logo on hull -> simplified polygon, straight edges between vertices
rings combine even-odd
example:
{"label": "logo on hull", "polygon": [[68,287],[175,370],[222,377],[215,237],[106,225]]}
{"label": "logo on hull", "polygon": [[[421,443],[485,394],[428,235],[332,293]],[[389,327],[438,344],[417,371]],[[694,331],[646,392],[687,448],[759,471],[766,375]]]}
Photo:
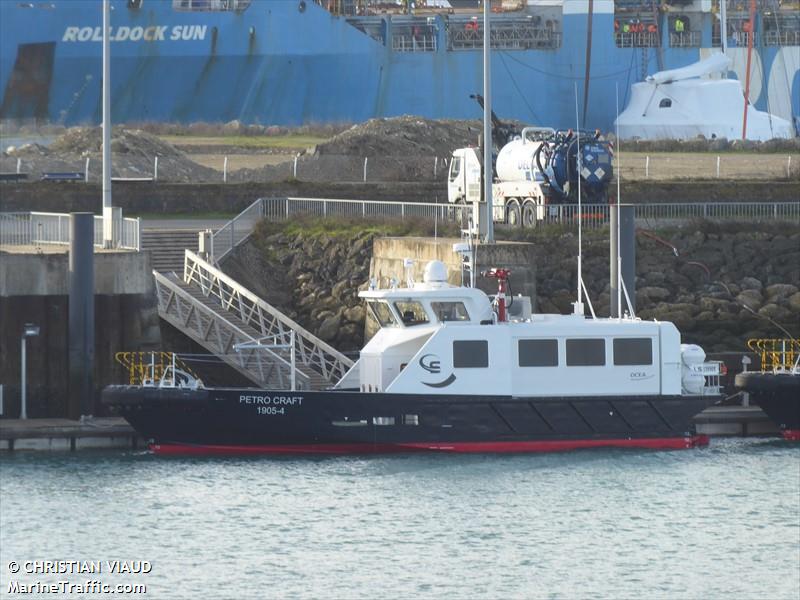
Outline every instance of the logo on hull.
{"label": "logo on hull", "polygon": [[[426,354],[419,359],[418,364],[426,371],[433,374],[437,374],[441,372],[441,361],[437,355],[433,354]],[[455,374],[451,373],[444,381],[430,383],[428,382],[421,382],[426,386],[434,388],[442,388],[451,385],[456,379]]]}

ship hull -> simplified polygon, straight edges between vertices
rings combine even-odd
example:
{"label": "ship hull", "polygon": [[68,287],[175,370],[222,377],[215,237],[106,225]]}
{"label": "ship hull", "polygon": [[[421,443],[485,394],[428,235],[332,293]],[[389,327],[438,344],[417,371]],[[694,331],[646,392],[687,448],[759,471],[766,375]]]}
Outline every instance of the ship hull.
{"label": "ship hull", "polygon": [[[455,17],[433,16],[431,51],[408,51],[395,48],[390,34],[382,41],[363,31],[368,24],[389,32],[393,19],[377,17],[357,21],[336,17],[315,2],[307,2],[303,11],[296,0],[255,1],[243,12],[179,11],[170,0],[148,0],[134,9],[127,0],[112,0],[111,70],[112,118],[115,122],[230,122],[288,125],[333,122],[358,122],[371,118],[410,114],[433,118],[477,118],[481,111],[469,96],[482,90],[482,50],[478,47],[454,48]],[[495,109],[504,117],[560,128],[575,126],[574,99],[577,82],[583,126],[611,130],[617,111],[615,98],[618,90],[622,109],[630,85],[657,71],[685,66],[720,50],[712,46],[711,13],[698,16],[698,46],[671,47],[663,14],[661,47],[620,47],[614,40],[614,15],[611,3],[597,3],[591,16],[578,10],[584,3],[571,2],[558,14],[563,42],[544,49],[510,45],[493,53],[492,82]],[[46,3],[0,2],[0,119],[48,121],[68,125],[101,121],[101,4],[90,0],[56,0]],[[800,102],[798,46],[758,46],[752,57],[751,100],[756,107],[791,120]],[[743,80],[747,48],[730,48],[736,78]]]}
{"label": "ship hull", "polygon": [[735,381],[737,387],[749,393],[751,398],[779,428],[783,437],[791,441],[800,441],[800,375],[748,372],[737,374]]}
{"label": "ship hull", "polygon": [[190,390],[111,386],[103,391],[103,401],[112,411],[125,417],[157,454],[362,454],[412,452],[493,453],[558,451],[604,447],[678,449],[706,445],[707,438],[696,434],[691,419],[718,398],[709,396],[523,397],[360,393],[353,391],[298,392],[242,389],[214,389]]}

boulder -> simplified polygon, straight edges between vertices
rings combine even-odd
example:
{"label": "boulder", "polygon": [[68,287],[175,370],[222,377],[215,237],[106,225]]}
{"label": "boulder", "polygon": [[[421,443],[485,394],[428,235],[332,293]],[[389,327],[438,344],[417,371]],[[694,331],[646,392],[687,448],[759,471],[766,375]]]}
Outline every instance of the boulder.
{"label": "boulder", "polygon": [[738,302],[747,306],[757,311],[763,304],[762,294],[758,289],[752,288],[744,289],[736,298]]}
{"label": "boulder", "polygon": [[769,285],[766,289],[767,298],[771,301],[779,301],[789,297],[798,292],[797,286],[784,283],[776,283],[772,285]]}
{"label": "boulder", "polygon": [[317,336],[324,341],[329,342],[333,341],[337,336],[341,322],[339,315],[334,315],[325,319],[320,326],[317,332]]}

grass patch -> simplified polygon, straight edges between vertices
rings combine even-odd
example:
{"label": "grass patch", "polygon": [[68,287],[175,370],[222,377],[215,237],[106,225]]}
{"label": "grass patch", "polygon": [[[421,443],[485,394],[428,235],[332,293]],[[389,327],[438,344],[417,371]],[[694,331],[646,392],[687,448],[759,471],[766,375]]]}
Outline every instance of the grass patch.
{"label": "grass patch", "polygon": [[163,140],[174,145],[226,146],[261,149],[291,149],[312,147],[328,140],[330,138],[310,135],[296,135],[292,134],[276,136],[257,136],[235,135],[205,136],[188,135],[173,135],[159,136]]}
{"label": "grass patch", "polygon": [[434,223],[427,220],[408,218],[404,220],[374,220],[357,217],[324,218],[310,216],[306,217],[293,217],[291,221],[281,222],[261,221],[256,230],[258,236],[268,236],[277,233],[293,237],[299,235],[309,238],[318,238],[322,237],[352,239],[370,235],[385,236],[408,237],[420,236],[429,237],[436,235],[440,237],[458,237],[461,233],[456,225],[439,223],[435,229]]}

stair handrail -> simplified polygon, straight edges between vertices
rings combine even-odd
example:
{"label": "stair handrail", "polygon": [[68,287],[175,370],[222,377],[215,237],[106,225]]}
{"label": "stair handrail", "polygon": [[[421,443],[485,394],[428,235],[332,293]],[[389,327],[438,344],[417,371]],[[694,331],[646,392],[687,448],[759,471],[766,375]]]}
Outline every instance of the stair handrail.
{"label": "stair handrail", "polygon": [[254,212],[261,219],[264,215],[264,198],[258,198],[242,211],[211,234],[211,259],[218,265],[220,260],[241,243],[252,233],[253,228],[251,226],[246,232],[241,239],[235,240],[236,230],[236,224],[240,221],[246,218],[252,218]]}
{"label": "stair handrail", "polygon": [[[265,335],[284,335],[288,337],[288,333],[279,328],[267,328],[268,324],[262,317],[256,323],[252,322],[256,308],[268,314],[273,322],[273,327],[276,322],[290,330],[294,330],[299,347],[297,353],[301,363],[317,372],[333,384],[344,376],[353,365],[353,361],[334,348],[305,329],[299,324],[230,277],[188,249],[185,253],[184,281],[188,284],[194,283],[199,285],[204,294],[216,297],[226,309],[237,313],[241,319]],[[240,307],[232,307],[238,299]],[[251,304],[248,308],[242,298]],[[230,290],[226,295],[225,286]]]}
{"label": "stair handrail", "polygon": [[[160,285],[167,287],[172,293],[181,297],[196,309],[198,309],[208,314],[214,319],[221,322],[224,326],[238,334],[250,342],[257,342],[258,340],[248,333],[243,330],[220,314],[214,311],[187,292],[171,282],[168,277],[154,270],[153,275],[157,286]],[[270,349],[268,346],[261,345],[259,349],[278,365],[291,371],[291,363],[279,354]],[[307,383],[310,389],[310,377],[304,372],[297,370],[297,375]],[[161,298],[159,294],[158,298],[159,304],[159,310],[161,307]],[[218,354],[224,359],[229,354]],[[244,364],[241,367],[246,368]]]}

